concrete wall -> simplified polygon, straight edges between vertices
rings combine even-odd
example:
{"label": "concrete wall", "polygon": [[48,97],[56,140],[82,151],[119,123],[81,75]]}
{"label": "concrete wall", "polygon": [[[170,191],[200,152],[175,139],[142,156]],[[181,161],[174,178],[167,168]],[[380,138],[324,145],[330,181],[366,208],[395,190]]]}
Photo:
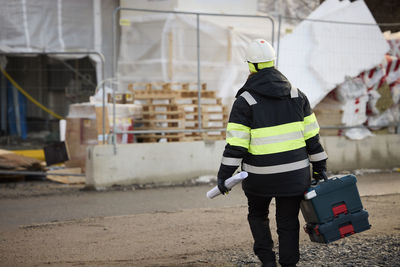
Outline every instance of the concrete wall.
{"label": "concrete wall", "polygon": [[[116,156],[113,152],[113,145],[101,145],[89,147],[86,163],[87,184],[99,188],[106,187],[116,184],[132,184],[147,183],[166,184],[181,183],[189,179],[203,175],[216,175],[219,167],[222,154],[226,141],[205,142],[199,141],[197,142],[165,143],[153,143],[118,145]],[[328,169],[332,171],[352,170],[364,168],[373,168],[386,169],[400,166],[400,135],[379,135],[359,141],[352,141],[342,137],[329,136],[322,138],[322,143],[329,157],[328,164]]]}
{"label": "concrete wall", "polygon": [[98,188],[110,186],[114,184],[156,183],[165,184],[180,183],[186,180],[203,175],[210,174],[216,175],[218,169],[221,161],[223,149],[225,145],[225,141],[208,142],[199,141],[195,142],[159,143],[141,143],[134,144],[118,145],[116,155],[113,154],[113,145],[102,145],[92,146],[88,148],[88,156],[86,162],[86,170],[87,184],[92,185]]}
{"label": "concrete wall", "polygon": [[322,137],[322,143],[328,155],[328,169],[332,171],[336,171],[362,169],[389,169],[400,166],[400,135],[378,135],[358,141],[353,141],[343,137],[330,136]]}

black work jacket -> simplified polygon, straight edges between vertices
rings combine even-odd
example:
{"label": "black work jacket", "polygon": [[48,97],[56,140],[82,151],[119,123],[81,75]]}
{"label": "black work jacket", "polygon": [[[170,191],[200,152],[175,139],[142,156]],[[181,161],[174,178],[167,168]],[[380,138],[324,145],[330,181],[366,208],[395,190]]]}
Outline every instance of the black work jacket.
{"label": "black work jacket", "polygon": [[294,196],[303,194],[310,185],[310,162],[326,160],[327,156],[319,141],[319,126],[309,104],[307,97],[299,90],[293,87],[284,75],[274,68],[265,68],[250,76],[244,85],[238,92],[230,114],[227,130],[227,144],[224,151],[221,165],[218,174],[218,179],[228,179],[239,166],[250,174],[242,183],[243,189],[246,193],[263,196]]}

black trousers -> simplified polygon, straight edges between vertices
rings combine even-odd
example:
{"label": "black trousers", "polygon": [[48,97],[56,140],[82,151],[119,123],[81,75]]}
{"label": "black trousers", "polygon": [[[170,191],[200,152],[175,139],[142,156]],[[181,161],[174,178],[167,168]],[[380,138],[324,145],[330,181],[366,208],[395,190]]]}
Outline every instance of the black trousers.
{"label": "black trousers", "polygon": [[[303,196],[298,196],[294,197],[275,197],[276,205],[276,219],[279,244],[279,263],[283,266],[295,266],[299,259],[299,223],[298,218],[300,206],[300,202]],[[275,254],[273,251],[273,242],[270,231],[268,213],[269,215],[269,207],[272,197],[264,197],[252,195],[246,193],[248,200],[248,220],[254,240],[254,252],[263,263],[271,262],[275,262]]]}

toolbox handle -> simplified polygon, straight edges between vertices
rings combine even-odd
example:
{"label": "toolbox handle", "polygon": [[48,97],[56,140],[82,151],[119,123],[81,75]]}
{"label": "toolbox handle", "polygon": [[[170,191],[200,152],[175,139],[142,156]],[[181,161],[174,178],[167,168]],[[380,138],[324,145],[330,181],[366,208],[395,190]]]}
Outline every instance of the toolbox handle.
{"label": "toolbox handle", "polygon": [[[328,179],[327,175],[325,171],[322,171],[321,175],[323,176],[323,180],[325,181],[329,180]],[[311,185],[317,185],[320,181],[321,180],[317,180],[313,179],[311,182]]]}

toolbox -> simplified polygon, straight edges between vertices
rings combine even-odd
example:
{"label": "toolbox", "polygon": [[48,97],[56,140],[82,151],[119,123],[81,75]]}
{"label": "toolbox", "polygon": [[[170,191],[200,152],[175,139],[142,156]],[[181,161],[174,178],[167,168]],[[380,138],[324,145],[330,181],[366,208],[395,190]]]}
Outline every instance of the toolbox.
{"label": "toolbox", "polygon": [[368,213],[366,210],[362,210],[355,213],[343,214],[340,215],[336,218],[331,221],[322,224],[308,223],[304,226],[304,230],[309,234],[310,240],[314,242],[325,243],[329,243],[336,240],[343,238],[347,236],[367,230],[371,227],[368,221]]}
{"label": "toolbox", "polygon": [[332,178],[324,180],[315,185],[311,186],[304,195],[304,199],[301,203],[301,210],[305,220],[307,223],[320,224],[331,221],[342,214],[349,214],[357,212],[363,209],[359,193],[356,184],[357,180],[354,175],[347,175],[345,176]]}

